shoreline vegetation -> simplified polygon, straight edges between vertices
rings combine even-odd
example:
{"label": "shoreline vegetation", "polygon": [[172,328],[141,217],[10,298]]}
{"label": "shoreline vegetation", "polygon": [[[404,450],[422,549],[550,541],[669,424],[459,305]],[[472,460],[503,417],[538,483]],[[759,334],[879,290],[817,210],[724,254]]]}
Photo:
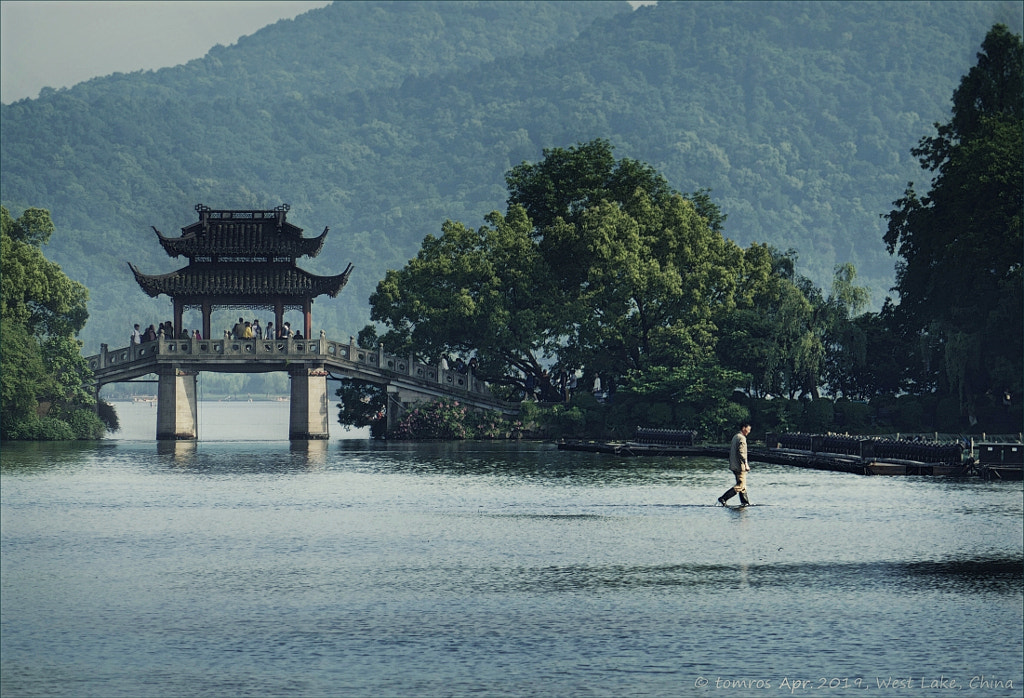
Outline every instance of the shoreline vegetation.
{"label": "shoreline vegetation", "polygon": [[[565,403],[523,402],[523,415],[517,419],[505,419],[494,413],[470,411],[454,400],[438,400],[411,407],[410,413],[415,418],[403,420],[404,427],[390,438],[397,440],[479,440],[512,439],[551,441],[567,439],[614,442],[626,442],[634,438],[635,428],[650,424],[633,424],[607,425],[599,420],[613,405],[599,403],[589,396]],[[936,429],[912,418],[922,413],[920,402],[905,399],[880,407],[841,399],[791,400],[777,398],[749,408],[758,427],[751,439],[755,443],[764,443],[763,434],[770,432],[817,433],[936,442],[974,440],[1020,442],[1023,434],[1014,432],[1007,421],[1007,427],[999,431]],[[250,395],[213,395],[204,395],[198,402],[224,404],[289,403],[289,396],[284,394]],[[108,397],[104,400],[112,404],[156,404],[156,394]],[[706,446],[728,445],[728,437],[696,433],[694,443]],[[681,429],[686,427],[660,423],[656,428]],[[586,410],[580,407],[581,402],[595,409]],[[774,403],[769,413],[765,403]],[[823,409],[824,404],[831,404],[831,410]]]}

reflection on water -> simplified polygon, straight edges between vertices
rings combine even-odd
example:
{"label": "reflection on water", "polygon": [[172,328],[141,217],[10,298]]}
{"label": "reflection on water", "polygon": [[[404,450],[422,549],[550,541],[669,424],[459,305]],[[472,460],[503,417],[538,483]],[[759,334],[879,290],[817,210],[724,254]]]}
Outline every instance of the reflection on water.
{"label": "reflection on water", "polygon": [[[571,565],[536,567],[474,567],[459,571],[448,570],[444,586],[449,592],[500,593],[513,592],[550,593],[568,589],[596,592],[611,589],[683,588],[689,593],[714,593],[724,588],[738,587],[764,589],[812,589],[827,590],[831,593],[858,592],[869,579],[895,593],[908,593],[921,590],[963,593],[993,592],[1011,594],[1019,591],[1024,575],[1020,559],[980,559],[916,563],[801,563],[768,565],[745,562],[730,564],[620,565]],[[440,571],[421,568],[420,573],[429,576]]]}
{"label": "reflection on water", "polygon": [[287,451],[280,449],[258,452],[219,445],[214,446],[193,441],[165,441],[157,442],[155,449],[160,464],[177,470],[208,475],[277,475],[314,470],[325,467],[329,452],[328,442],[323,440],[296,440],[287,444]]}
{"label": "reflection on water", "polygon": [[[2,541],[2,692],[4,696],[221,695],[329,696],[554,695],[623,696],[747,695],[714,689],[716,678],[745,676],[772,682],[775,696],[782,676],[862,678],[876,691],[875,676],[951,676],[966,685],[975,674],[1003,683],[972,695],[1019,696],[1022,683],[1022,485],[936,478],[874,478],[773,466],[755,467],[749,485],[755,507],[724,510],[713,502],[732,477],[716,459],[622,459],[596,454],[576,454],[533,443],[401,444],[338,440],[299,442],[256,440],[161,442],[132,437],[88,445],[3,444],[0,537]],[[914,695],[945,695],[917,685]]]}
{"label": "reflection on water", "polygon": [[186,466],[195,460],[197,449],[197,442],[184,440],[181,441],[175,440],[156,441],[156,451],[159,456],[170,459],[172,461]]}

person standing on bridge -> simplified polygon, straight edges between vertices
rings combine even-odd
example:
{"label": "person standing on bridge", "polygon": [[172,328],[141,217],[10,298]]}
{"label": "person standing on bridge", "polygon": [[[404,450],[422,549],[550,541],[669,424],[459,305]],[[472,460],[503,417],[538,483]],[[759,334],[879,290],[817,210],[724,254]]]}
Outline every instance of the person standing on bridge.
{"label": "person standing on bridge", "polygon": [[134,326],[133,332],[131,333],[130,344],[137,345],[142,343],[142,333],[140,329],[140,325],[136,323]]}
{"label": "person standing on bridge", "polygon": [[735,476],[736,484],[730,488],[716,501],[725,507],[727,501],[735,494],[739,494],[741,506],[749,506],[746,487],[746,477],[749,467],[746,436],[751,432],[751,424],[745,421],[740,424],[739,430],[731,441],[729,455],[729,467]]}

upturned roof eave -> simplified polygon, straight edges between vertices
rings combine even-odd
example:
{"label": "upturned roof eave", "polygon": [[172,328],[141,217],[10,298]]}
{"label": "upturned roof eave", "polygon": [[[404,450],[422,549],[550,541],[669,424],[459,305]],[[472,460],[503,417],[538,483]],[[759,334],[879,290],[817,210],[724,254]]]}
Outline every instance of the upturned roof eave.
{"label": "upturned roof eave", "polygon": [[[197,256],[237,255],[247,251],[223,249],[211,249],[207,242],[207,249],[203,249],[203,243],[195,232],[185,228],[181,237],[173,238],[164,235],[157,228],[152,227],[162,247],[169,256],[174,258],[184,256],[190,259]],[[324,247],[329,228],[325,227],[324,231],[318,236],[314,238],[292,237],[285,237],[279,240],[282,249],[276,250],[270,249],[261,251],[257,253],[271,256],[285,254],[289,256],[314,258],[318,256]]]}
{"label": "upturned roof eave", "polygon": [[140,271],[129,262],[129,266],[140,288],[151,297],[156,297],[162,294],[172,297],[236,297],[247,296],[256,299],[274,297],[301,298],[313,298],[323,295],[336,297],[347,283],[353,268],[351,262],[341,274],[330,276],[323,276],[312,273],[298,267],[291,267],[293,273],[307,281],[310,289],[302,289],[274,287],[273,283],[250,289],[238,288],[211,290],[196,290],[194,283],[184,283],[190,272],[204,272],[191,265],[163,274],[146,274]]}

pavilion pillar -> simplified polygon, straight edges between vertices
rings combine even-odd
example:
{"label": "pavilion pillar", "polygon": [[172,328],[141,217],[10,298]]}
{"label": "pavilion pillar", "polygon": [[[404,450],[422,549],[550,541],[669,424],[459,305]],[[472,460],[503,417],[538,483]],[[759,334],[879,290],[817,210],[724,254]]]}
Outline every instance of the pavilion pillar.
{"label": "pavilion pillar", "polygon": [[183,314],[184,304],[179,298],[175,297],[173,303],[173,312],[174,316],[173,320],[174,326],[174,339],[180,338],[183,324]]}
{"label": "pavilion pillar", "polygon": [[279,298],[275,300],[275,306],[274,310],[275,314],[275,332],[280,333],[283,328],[284,320],[284,305],[282,300]]}
{"label": "pavilion pillar", "polygon": [[306,366],[294,366],[289,370],[291,381],[289,440],[312,440],[329,438],[329,404],[327,390],[327,371],[321,367],[313,368]]}
{"label": "pavilion pillar", "polygon": [[202,335],[203,339],[211,339],[212,315],[212,303],[208,300],[204,300],[202,303]]}
{"label": "pavilion pillar", "polygon": [[157,429],[156,440],[195,440],[197,436],[197,408],[196,395],[197,373],[183,370],[170,366],[161,369],[158,376]]}
{"label": "pavilion pillar", "polygon": [[312,338],[312,326],[311,313],[312,299],[308,297],[304,299],[303,308],[304,321],[303,326],[303,337],[308,340]]}

